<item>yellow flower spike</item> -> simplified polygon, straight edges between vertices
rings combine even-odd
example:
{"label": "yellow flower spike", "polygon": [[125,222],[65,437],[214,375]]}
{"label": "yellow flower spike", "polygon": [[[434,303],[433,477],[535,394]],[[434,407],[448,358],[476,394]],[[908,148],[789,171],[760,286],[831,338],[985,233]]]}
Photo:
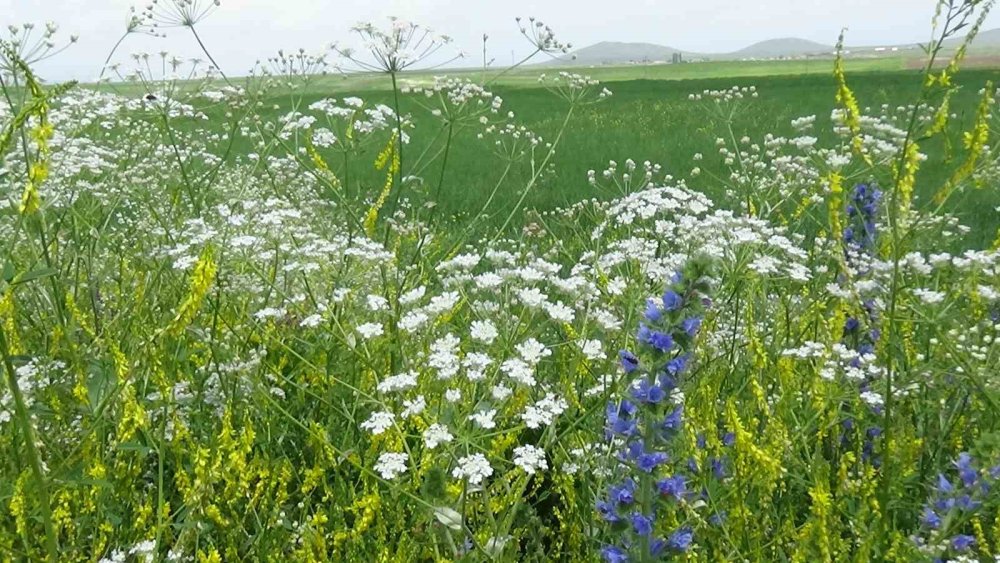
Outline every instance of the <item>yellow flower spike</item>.
{"label": "yellow flower spike", "polygon": [[837,85],[836,102],[841,105],[844,112],[844,120],[852,135],[852,147],[855,153],[862,158],[870,167],[872,163],[870,156],[863,151],[863,144],[860,121],[861,111],[854,93],[847,84],[843,53],[845,31],[841,31],[836,48],[836,57],[834,63],[834,75]]}
{"label": "yellow flower spike", "polygon": [[971,522],[977,542],[977,548],[984,553],[991,553],[991,545],[986,536],[980,517],[977,515],[972,518]]}
{"label": "yellow flower spike", "polygon": [[213,259],[213,252],[211,246],[207,246],[199,258],[193,269],[190,279],[189,291],[187,296],[179,308],[174,319],[166,330],[167,334],[177,338],[191,323],[197,314],[215,279],[217,267]]}
{"label": "yellow flower spike", "polygon": [[20,354],[24,353],[24,349],[21,343],[15,317],[15,310],[14,291],[13,286],[8,286],[0,303],[0,319],[2,319],[2,327],[7,338],[9,347],[12,354]]}
{"label": "yellow flower spike", "polygon": [[146,428],[148,424],[147,414],[137,401],[135,395],[135,391],[132,385],[126,383],[121,392],[121,396],[122,412],[117,429],[117,438],[120,443],[131,441],[140,430]]}
{"label": "yellow flower spike", "polygon": [[206,551],[200,549],[197,555],[197,563],[222,563],[222,559],[219,553],[216,548],[211,548]]}
{"label": "yellow flower spike", "polygon": [[393,188],[394,178],[399,169],[400,163],[398,152],[396,148],[397,136],[394,132],[389,141],[379,154],[375,162],[376,169],[381,170],[385,168],[391,158],[391,164],[386,172],[386,179],[383,187],[378,197],[366,213],[363,225],[366,234],[370,237],[374,236],[374,232],[379,212],[384,205]]}
{"label": "yellow flower spike", "polygon": [[940,204],[944,203],[961,182],[972,176],[987,144],[990,136],[991,108],[993,101],[994,88],[992,82],[987,82],[984,92],[977,110],[976,119],[971,131],[964,133],[963,138],[963,144],[968,153],[965,159],[934,197],[936,203]]}
{"label": "yellow flower spike", "polygon": [[15,482],[13,492],[8,507],[10,514],[14,516],[15,524],[15,528],[18,534],[23,537],[27,536],[28,531],[27,520],[28,522],[27,505],[25,494],[25,490],[27,482],[30,478],[30,473],[24,470]]}

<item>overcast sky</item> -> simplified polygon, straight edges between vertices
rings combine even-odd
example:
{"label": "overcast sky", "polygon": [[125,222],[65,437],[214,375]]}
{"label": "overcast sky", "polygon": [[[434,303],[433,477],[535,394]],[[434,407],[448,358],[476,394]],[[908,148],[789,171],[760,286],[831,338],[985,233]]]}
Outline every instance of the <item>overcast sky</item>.
{"label": "overcast sky", "polygon": [[[490,55],[501,64],[530,50],[517,31],[515,16],[534,16],[552,26],[559,38],[580,48],[601,41],[651,42],[697,52],[729,52],[764,39],[795,36],[833,45],[841,27],[849,27],[848,43],[861,46],[926,41],[936,0],[614,0],[337,0],[221,0],[221,6],[197,27],[211,53],[228,74],[244,74],[256,60],[273,55],[279,48],[315,51],[332,42],[350,40],[349,28],[361,20],[383,24],[390,14],[425,25],[455,38],[455,49],[470,53],[469,64],[480,64],[483,33],[490,35]],[[43,76],[50,80],[95,78],[107,54],[123,32],[131,0],[0,0],[0,24],[55,21],[64,39],[78,33],[79,42],[63,53],[39,66]],[[187,29],[173,29],[165,40],[131,35],[113,59],[124,63],[130,53],[168,51],[179,56],[194,56],[199,52]],[[1000,27],[1000,12],[990,17],[986,27]]]}

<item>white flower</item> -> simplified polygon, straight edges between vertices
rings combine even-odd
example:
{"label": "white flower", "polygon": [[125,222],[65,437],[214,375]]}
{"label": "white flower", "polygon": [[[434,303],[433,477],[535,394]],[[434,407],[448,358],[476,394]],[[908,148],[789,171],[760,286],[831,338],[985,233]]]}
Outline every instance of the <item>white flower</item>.
{"label": "white flower", "polygon": [[514,464],[521,468],[528,474],[533,474],[540,470],[544,470],[548,468],[544,450],[540,448],[530,445],[524,445],[514,448]]}
{"label": "white flower", "polygon": [[978,285],[978,291],[981,297],[986,300],[990,301],[994,301],[1000,299],[1000,292],[996,289],[989,286],[983,285]]}
{"label": "white flower", "polygon": [[371,294],[366,297],[367,307],[372,311],[380,311],[388,309],[388,300],[382,296],[378,295]]}
{"label": "white flower", "polygon": [[369,431],[374,435],[379,435],[392,426],[395,419],[394,413],[388,411],[374,412],[369,418],[369,419],[361,424],[361,428]]}
{"label": "white flower", "polygon": [[493,409],[486,411],[479,411],[468,416],[477,426],[483,429],[492,429],[496,427],[496,424],[494,418],[498,410]]}
{"label": "white flower", "polygon": [[405,293],[399,297],[400,304],[404,305],[408,305],[414,303],[419,300],[425,295],[426,291],[426,286],[420,286],[420,287]]}
{"label": "white flower", "polygon": [[452,476],[458,479],[467,479],[470,484],[475,485],[481,484],[484,479],[490,477],[493,473],[493,469],[484,455],[480,453],[477,453],[458,459],[458,466],[453,469]]}
{"label": "white flower", "polygon": [[322,316],[318,314],[314,314],[305,318],[300,322],[300,326],[310,328],[314,328],[320,325],[322,321]]}
{"label": "white flower", "polygon": [[407,418],[421,414],[426,409],[426,401],[423,395],[419,395],[414,400],[403,400],[404,411],[401,414],[402,417]]}
{"label": "white flower", "polygon": [[527,406],[521,416],[528,428],[534,429],[551,424],[557,416],[563,413],[568,407],[567,401],[551,393],[547,393],[545,397],[534,404]]}
{"label": "white flower", "polygon": [[417,384],[417,374],[412,371],[392,376],[386,378],[377,385],[377,389],[381,392],[386,393],[414,388]]}
{"label": "white flower", "polygon": [[256,319],[261,321],[272,318],[278,318],[286,316],[286,312],[284,309],[267,307],[258,311],[253,315]]}
{"label": "white flower", "polygon": [[466,355],[462,363],[467,371],[466,376],[471,381],[479,381],[485,379],[485,369],[494,362],[487,354],[475,352]]}
{"label": "white flower", "polygon": [[418,309],[407,313],[399,322],[399,328],[410,333],[414,332],[426,323],[429,319],[428,315]]}
{"label": "white flower", "polygon": [[914,294],[926,304],[936,304],[942,302],[946,296],[946,293],[920,288],[912,290]]}
{"label": "white flower", "polygon": [[866,391],[861,393],[860,398],[869,405],[873,407],[881,407],[884,403],[884,399],[881,394],[874,392],[870,391]]}
{"label": "white flower", "polygon": [[460,390],[456,388],[446,390],[445,396],[446,400],[453,403],[460,401],[462,395]]}
{"label": "white flower", "polygon": [[604,354],[601,340],[586,340],[581,342],[580,345],[581,351],[588,360],[598,360],[603,358]]}
{"label": "white flower", "polygon": [[384,326],[380,323],[366,323],[356,327],[357,332],[364,338],[367,340],[384,334]]}
{"label": "white flower", "polygon": [[532,366],[536,365],[542,358],[550,356],[552,352],[544,345],[533,338],[531,338],[515,347],[523,360]]}
{"label": "white flower", "polygon": [[460,343],[459,339],[450,333],[445,336],[437,340],[430,346],[431,352],[428,362],[430,366],[438,370],[438,379],[449,379],[456,375],[460,366],[460,361],[456,352]]}
{"label": "white flower", "polygon": [[530,387],[535,385],[536,383],[532,366],[520,359],[514,358],[506,361],[500,366],[500,370],[506,374],[510,379],[522,385]]}
{"label": "white flower", "polygon": [[426,447],[433,450],[441,444],[451,442],[454,438],[446,426],[435,423],[426,429],[423,434],[423,437]]}
{"label": "white flower", "polygon": [[488,345],[493,343],[498,335],[497,329],[491,321],[487,320],[480,321],[478,320],[472,322],[470,329],[471,337],[475,340],[482,342]]}
{"label": "white flower", "polygon": [[572,323],[575,317],[572,309],[560,301],[554,304],[546,303],[544,306],[551,318],[556,321],[567,323]]}
{"label": "white flower", "polygon": [[492,388],[491,395],[495,401],[502,401],[509,397],[513,393],[512,389],[506,386],[502,385],[497,385]]}
{"label": "white flower", "polygon": [[381,475],[383,479],[390,480],[394,479],[407,471],[408,454],[404,452],[400,453],[387,452],[380,455],[379,459],[375,465],[375,470]]}
{"label": "white flower", "polygon": [[527,307],[538,307],[546,302],[546,295],[536,288],[531,288],[529,289],[522,289],[518,290],[518,297]]}

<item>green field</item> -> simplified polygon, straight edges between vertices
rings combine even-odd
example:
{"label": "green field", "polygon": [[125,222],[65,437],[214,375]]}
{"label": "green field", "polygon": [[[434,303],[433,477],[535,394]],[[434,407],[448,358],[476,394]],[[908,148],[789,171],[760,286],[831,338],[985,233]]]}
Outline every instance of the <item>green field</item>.
{"label": "green field", "polygon": [[[832,139],[830,114],[835,105],[835,84],[830,60],[759,62],[727,62],[579,69],[603,81],[615,94],[607,101],[580,109],[571,120],[548,171],[526,201],[528,209],[546,211],[592,197],[607,198],[620,194],[604,192],[586,183],[587,170],[603,170],[610,160],[662,163],[664,170],[714,198],[720,195],[720,185],[712,177],[728,176],[714,142],[722,132],[720,124],[707,121],[705,103],[688,101],[688,94],[734,86],[756,86],[759,93],[733,121],[735,137],[749,136],[756,144],[767,134],[795,137],[791,119],[816,114],[818,123],[813,133],[822,145]],[[489,148],[476,138],[477,128],[456,131],[441,192],[441,204],[449,215],[467,212],[490,193],[502,172],[498,168],[483,165],[490,157]],[[491,89],[504,99],[504,108],[515,112],[517,121],[551,141],[563,121],[566,104],[538,85],[538,74],[558,72],[551,69],[521,67],[496,79]],[[907,63],[902,59],[848,60],[848,79],[863,108],[872,108],[876,113],[882,104],[907,105],[917,98],[921,81],[919,71],[901,70]],[[369,102],[392,104],[391,81],[383,75],[319,76],[292,96],[283,91],[266,100],[262,116],[275,120],[295,102],[303,107],[325,97],[359,96]],[[950,133],[954,146],[960,146],[962,132],[969,128],[981,88],[989,81],[1000,81],[1000,70],[975,69],[962,72],[957,79],[961,87],[953,99]],[[979,246],[996,235],[989,228],[1000,205],[1000,191],[984,190],[964,195],[965,200],[957,206],[962,221],[975,229],[965,242]],[[406,151],[409,155],[442,153],[445,137],[440,121],[415,104],[411,96],[401,97],[402,112],[411,114],[417,133]],[[382,184],[382,175],[369,165],[374,155],[350,161],[349,169],[336,172],[353,180],[349,192],[373,198]],[[954,155],[937,149],[921,167],[917,194],[934,194],[945,179],[941,165]],[[526,167],[513,168],[498,196],[513,205],[518,187],[524,185],[531,173]],[[402,74],[402,85],[432,84],[432,73]],[[440,162],[434,161],[420,172],[426,183],[437,183]],[[484,227],[497,226],[507,215],[508,208],[499,207]],[[463,71],[451,75],[481,80],[481,72]],[[704,171],[700,178],[688,178],[695,164]],[[245,153],[250,149],[238,141],[234,151]],[[704,160],[696,164],[691,159],[697,153],[704,154]]]}

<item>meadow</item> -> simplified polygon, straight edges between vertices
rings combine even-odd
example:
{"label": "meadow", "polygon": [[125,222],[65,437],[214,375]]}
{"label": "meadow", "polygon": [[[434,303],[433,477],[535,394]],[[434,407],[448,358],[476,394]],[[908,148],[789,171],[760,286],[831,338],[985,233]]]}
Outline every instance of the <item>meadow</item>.
{"label": "meadow", "polygon": [[[967,51],[945,42],[977,34],[992,1],[941,0],[922,66],[899,58],[693,64],[593,69],[417,70],[449,41],[402,20],[357,26],[365,50],[338,53],[351,76],[318,75],[326,60],[303,52],[276,56],[245,78],[154,55],[108,69],[111,80],[94,85],[46,83],[31,66],[60,47],[55,29],[12,28],[0,43],[0,370],[0,561],[158,562],[163,561],[1000,561],[1000,301],[1000,69],[965,68]],[[132,14],[128,31],[193,30],[219,3],[171,0]],[[567,49],[544,23],[529,20],[520,31],[540,55],[560,55]]]}
{"label": "meadow", "polygon": [[[714,199],[724,194],[725,184],[716,180],[731,175],[724,157],[718,156],[717,138],[721,134],[763,142],[763,132],[779,136],[795,136],[792,119],[816,114],[816,134],[823,144],[834,139],[831,114],[836,87],[831,73],[833,60],[802,61],[721,62],[579,69],[614,89],[614,96],[598,106],[580,108],[566,129],[561,149],[552,156],[550,169],[523,203],[530,211],[547,212],[592,198],[607,199],[623,194],[615,187],[603,187],[586,182],[588,170],[604,170],[610,161],[636,160],[660,164],[664,171]],[[489,146],[478,141],[475,127],[456,131],[438,203],[447,215],[466,215],[490,195],[502,171],[481,164],[491,156]],[[559,99],[537,83],[546,68],[517,69],[508,73],[468,71],[435,74],[494,82],[491,90],[516,111],[517,121],[547,139],[558,133],[564,113]],[[372,103],[392,104],[391,81],[384,75],[340,74],[316,77],[293,92],[283,91],[263,98],[262,118],[275,121],[294,104],[307,105],[328,97],[356,96]],[[920,70],[905,70],[903,59],[862,59],[846,65],[856,94],[865,104],[866,113],[879,112],[885,104],[895,111],[899,101],[916,99],[920,89]],[[964,194],[952,211],[974,231],[961,242],[975,248],[991,242],[1000,193],[985,190]],[[972,125],[981,86],[989,81],[1000,83],[1000,69],[972,69],[956,77],[951,135],[958,137]],[[691,93],[726,90],[732,87],[755,87],[761,96],[731,119],[731,130],[720,131],[716,122],[706,120],[705,106],[687,99]],[[403,98],[401,106],[416,128],[434,132],[414,139],[410,146],[415,154],[440,154],[445,136],[441,120],[423,111],[416,98]],[[922,169],[919,196],[928,197],[946,178],[951,151],[929,151],[930,161]],[[347,162],[346,174],[359,184],[353,193],[368,194],[382,186],[381,174],[363,160]],[[484,229],[497,228],[518,200],[515,189],[501,189],[495,209],[476,223]],[[433,84],[434,73],[409,74],[399,82],[410,87]],[[531,176],[531,170],[511,171],[512,186],[524,185]],[[138,95],[134,85],[123,84],[106,88],[121,95]],[[246,154],[252,150],[249,140],[237,139],[232,149],[234,154]],[[209,108],[204,113],[218,119],[219,111]],[[698,167],[703,177],[691,178],[691,170]],[[708,157],[693,164],[695,154]]]}

